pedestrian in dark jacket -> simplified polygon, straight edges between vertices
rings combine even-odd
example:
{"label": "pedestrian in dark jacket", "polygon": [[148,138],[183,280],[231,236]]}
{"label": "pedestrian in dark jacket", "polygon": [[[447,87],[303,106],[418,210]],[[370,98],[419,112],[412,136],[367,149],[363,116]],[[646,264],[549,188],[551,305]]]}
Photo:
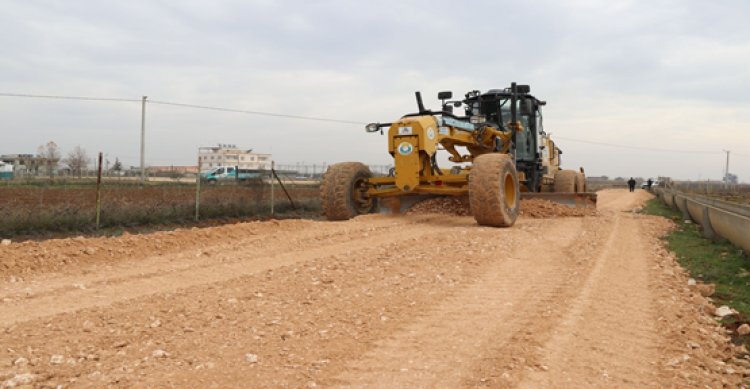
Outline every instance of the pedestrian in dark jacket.
{"label": "pedestrian in dark jacket", "polygon": [[628,182],[629,190],[630,192],[634,192],[636,182],[632,176],[627,182]]}

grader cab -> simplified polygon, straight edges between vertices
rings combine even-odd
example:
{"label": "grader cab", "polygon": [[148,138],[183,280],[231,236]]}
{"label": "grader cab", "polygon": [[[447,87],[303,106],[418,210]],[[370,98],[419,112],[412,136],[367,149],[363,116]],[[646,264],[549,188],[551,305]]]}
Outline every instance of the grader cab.
{"label": "grader cab", "polygon": [[[364,163],[348,162],[331,165],[323,178],[321,186],[321,199],[324,213],[329,220],[345,220],[361,214],[373,212],[379,207],[379,200],[389,200],[391,209],[402,210],[403,204],[427,196],[468,196],[471,211],[479,225],[506,227],[513,225],[518,215],[522,192],[555,200],[573,199],[573,204],[582,198],[584,203],[596,201],[596,194],[582,194],[585,181],[582,172],[559,170],[559,150],[548,138],[541,127],[541,108],[545,103],[530,95],[530,86],[513,84],[508,88],[481,93],[477,91],[468,92],[463,100],[452,100],[452,92],[438,93],[442,108],[439,112],[425,109],[420,93],[416,92],[418,112],[405,115],[397,121],[390,123],[371,123],[366,126],[367,133],[383,132],[387,127],[388,149],[394,160],[393,174],[375,178]],[[449,168],[439,167],[438,150],[449,153],[447,160],[454,164]],[[454,115],[452,109],[464,106],[465,116]],[[569,181],[568,176],[572,177],[573,186],[555,184]]]}

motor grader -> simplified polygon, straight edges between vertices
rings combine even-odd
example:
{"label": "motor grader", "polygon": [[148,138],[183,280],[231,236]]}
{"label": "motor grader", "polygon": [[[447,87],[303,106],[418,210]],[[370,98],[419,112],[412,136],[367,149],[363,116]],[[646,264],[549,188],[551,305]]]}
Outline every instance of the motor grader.
{"label": "motor grader", "polygon": [[[530,94],[530,86],[513,84],[508,88],[491,90],[487,92],[471,91],[460,100],[452,100],[452,92],[440,92],[441,111],[425,110],[420,92],[416,92],[418,112],[407,114],[393,123],[369,123],[365,130],[370,133],[383,132],[387,127],[388,149],[394,160],[394,167],[388,176],[374,177],[367,166],[358,162],[337,163],[329,167],[322,180],[320,194],[324,214],[330,220],[345,220],[361,214],[374,212],[382,203],[390,202],[388,208],[396,212],[403,210],[405,205],[430,196],[468,196],[470,209],[479,225],[505,227],[513,225],[518,215],[521,197],[539,197],[566,203],[589,204],[596,201],[596,195],[584,193],[585,179],[582,171],[560,169],[560,150],[542,128],[541,106],[547,104]],[[448,161],[454,165],[447,169],[438,165],[438,150],[448,152]],[[454,115],[454,108],[464,107],[464,116]]]}

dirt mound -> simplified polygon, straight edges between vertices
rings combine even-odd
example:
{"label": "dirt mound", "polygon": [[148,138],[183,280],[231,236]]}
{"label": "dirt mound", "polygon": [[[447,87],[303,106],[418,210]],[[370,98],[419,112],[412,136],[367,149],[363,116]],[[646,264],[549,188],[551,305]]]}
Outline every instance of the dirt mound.
{"label": "dirt mound", "polygon": [[406,215],[437,214],[459,216],[471,216],[468,198],[466,197],[438,197],[425,200],[418,203],[413,206],[406,211]]}
{"label": "dirt mound", "polygon": [[[578,217],[590,215],[594,215],[596,212],[595,208],[575,208],[541,199],[521,200],[520,215],[527,217],[534,218],[573,217]],[[416,204],[406,212],[407,215],[436,214],[459,216],[472,216],[467,197],[438,197],[425,200]]]}
{"label": "dirt mound", "polygon": [[136,257],[146,257],[160,250],[205,250],[206,241],[212,241],[214,247],[223,246],[244,238],[283,231],[296,231],[313,222],[304,220],[273,220],[266,222],[255,221],[201,228],[194,227],[189,229],[179,228],[173,231],[161,231],[148,234],[130,234],[126,232],[116,237],[99,237],[87,238],[83,236],[42,241],[9,242],[0,246],[0,280],[8,276],[16,276],[31,273],[40,273],[64,271],[81,265],[110,264]]}
{"label": "dirt mound", "polygon": [[571,207],[541,199],[521,200],[520,215],[532,218],[572,217],[578,217],[592,215],[596,214],[596,209],[592,207],[590,208],[583,208]]}

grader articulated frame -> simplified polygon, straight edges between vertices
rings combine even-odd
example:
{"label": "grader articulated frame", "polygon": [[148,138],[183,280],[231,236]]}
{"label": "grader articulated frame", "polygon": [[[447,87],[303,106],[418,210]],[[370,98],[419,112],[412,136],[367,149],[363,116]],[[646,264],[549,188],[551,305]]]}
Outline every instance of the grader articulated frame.
{"label": "grader articulated frame", "polygon": [[[324,212],[328,220],[345,220],[360,214],[374,212],[379,205],[378,199],[390,199],[391,209],[400,210],[411,199],[429,196],[468,196],[472,214],[480,225],[503,227],[511,226],[517,219],[522,192],[557,201],[582,204],[596,203],[596,195],[584,193],[585,180],[582,173],[559,169],[559,150],[541,129],[541,106],[545,104],[529,94],[530,87],[513,83],[510,88],[495,90],[482,94],[478,91],[468,92],[463,100],[451,102],[452,92],[442,92],[438,94],[442,107],[441,111],[425,110],[419,91],[416,95],[419,112],[405,115],[394,123],[372,123],[366,126],[366,132],[382,132],[388,127],[388,150],[395,160],[392,173],[385,177],[373,177],[366,165],[356,162],[348,162],[331,165],[324,176],[321,186],[321,199]],[[438,166],[437,153],[440,149],[449,152],[449,161],[456,164],[447,170]],[[465,106],[466,116],[453,115],[453,107]],[[463,154],[458,149],[463,147],[467,153]]]}

